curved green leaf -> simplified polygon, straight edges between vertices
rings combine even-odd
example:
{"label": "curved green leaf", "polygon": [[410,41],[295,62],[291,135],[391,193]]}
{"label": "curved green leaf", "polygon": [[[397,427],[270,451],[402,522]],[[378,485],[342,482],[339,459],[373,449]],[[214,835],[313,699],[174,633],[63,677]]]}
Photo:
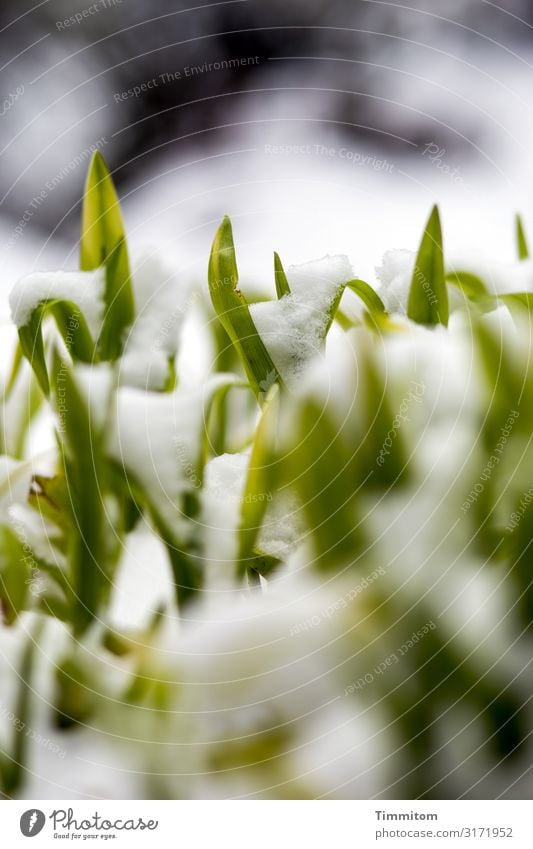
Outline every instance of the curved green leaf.
{"label": "curved green leaf", "polygon": [[464,271],[450,272],[446,276],[446,280],[461,290],[468,298],[473,300],[486,297],[489,293],[483,280],[477,275]]}
{"label": "curved green leaf", "polygon": [[375,313],[386,313],[385,307],[381,299],[371,285],[360,279],[355,279],[345,283],[345,288],[347,288],[354,292],[363,302],[369,311]]}
{"label": "curved green leaf", "polygon": [[[31,315],[29,322],[18,330],[20,346],[24,355],[32,367],[43,391],[48,397],[49,391],[49,382],[42,331],[42,322],[49,309],[53,314],[61,334],[73,359],[88,363],[94,359],[94,344],[86,322],[75,303],[54,299],[49,299],[39,303]],[[69,330],[69,324],[72,314],[76,312],[76,320],[79,326],[74,334]]]}

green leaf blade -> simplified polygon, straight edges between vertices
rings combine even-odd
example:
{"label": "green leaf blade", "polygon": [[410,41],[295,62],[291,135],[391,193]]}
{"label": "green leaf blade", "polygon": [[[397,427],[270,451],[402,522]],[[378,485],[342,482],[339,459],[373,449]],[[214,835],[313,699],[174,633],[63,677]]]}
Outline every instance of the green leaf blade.
{"label": "green leaf blade", "polygon": [[385,314],[386,310],[383,302],[371,285],[360,279],[355,279],[346,283],[344,286],[352,291],[362,300],[364,304],[371,313],[380,313]]}
{"label": "green leaf blade", "polygon": [[82,270],[93,270],[107,263],[117,244],[125,239],[125,234],[119,200],[109,171],[101,154],[97,150],[94,154],[89,167],[83,202],[80,250],[80,266]]}
{"label": "green leaf blade", "polygon": [[101,266],[106,266],[106,310],[99,345],[99,352],[103,360],[115,360],[120,356],[124,332],[133,322],[135,315],[134,299],[124,226],[118,197],[110,174],[101,154],[97,151],[93,156],[88,174],[83,204],[80,250],[80,264],[82,270],[93,270]]}
{"label": "green leaf blade", "polygon": [[520,214],[516,214],[515,221],[515,230],[518,259],[522,261],[528,259],[530,255],[528,243],[522,219]]}
{"label": "green leaf blade", "polygon": [[226,215],[214,238],[208,266],[208,277],[210,296],[217,315],[238,353],[247,375],[249,382],[258,398],[264,397],[264,387],[269,386],[274,382],[281,383],[281,378],[252,320],[247,302],[238,288],[238,274],[231,222]]}
{"label": "green leaf blade", "polygon": [[409,318],[417,323],[427,325],[448,324],[449,314],[448,294],[446,286],[444,266],[442,232],[438,207],[434,206],[427,223],[416,259],[410,288],[407,313]]}
{"label": "green leaf blade", "polygon": [[291,293],[290,287],[280,258],[277,252],[274,252],[274,267],[276,291],[278,299],[286,295],[290,295]]}

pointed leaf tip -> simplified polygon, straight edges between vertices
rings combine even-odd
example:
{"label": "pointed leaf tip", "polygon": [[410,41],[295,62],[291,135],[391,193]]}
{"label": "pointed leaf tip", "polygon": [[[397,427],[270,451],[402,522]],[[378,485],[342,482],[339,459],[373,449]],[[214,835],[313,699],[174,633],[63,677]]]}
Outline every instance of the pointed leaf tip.
{"label": "pointed leaf tip", "polygon": [[529,258],[529,247],[521,215],[516,213],[515,220],[515,226],[516,238],[517,252],[519,260],[525,260]]}
{"label": "pointed leaf tip", "polygon": [[116,359],[120,354],[122,347],[122,338],[125,331],[133,322],[135,315],[135,307],[125,232],[119,200],[110,172],[101,153],[97,150],[93,155],[89,168],[83,203],[80,248],[80,264],[82,270],[92,270],[106,265],[106,307],[104,324],[99,342],[99,352],[103,360]]}
{"label": "pointed leaf tip", "polygon": [[287,277],[278,253],[274,251],[274,261],[275,283],[278,300],[285,295],[290,295],[291,292]]}
{"label": "pointed leaf tip", "polygon": [[215,235],[209,260],[208,271],[208,282],[210,295],[214,308],[221,323],[233,344],[243,364],[249,381],[259,399],[263,399],[265,381],[275,382],[280,380],[278,372],[254,324],[246,300],[238,288],[238,273],[231,222],[228,216],[225,216]]}
{"label": "pointed leaf tip", "polygon": [[449,317],[449,308],[444,266],[442,231],[438,206],[434,205],[428,220],[417,255],[410,288],[407,313],[408,317],[420,324],[431,325],[441,324],[447,325]]}

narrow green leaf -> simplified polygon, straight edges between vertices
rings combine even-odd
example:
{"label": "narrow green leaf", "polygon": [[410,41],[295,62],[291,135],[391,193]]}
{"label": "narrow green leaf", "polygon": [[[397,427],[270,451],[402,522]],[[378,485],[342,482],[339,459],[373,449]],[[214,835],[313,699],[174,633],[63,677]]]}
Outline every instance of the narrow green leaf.
{"label": "narrow green leaf", "polygon": [[295,486],[301,500],[308,528],[313,537],[316,551],[315,566],[322,570],[332,570],[353,560],[364,547],[363,533],[357,521],[358,458],[351,441],[347,441],[346,434],[319,400],[306,397],[299,405],[294,428],[279,464],[283,485]]}
{"label": "narrow green leaf", "polygon": [[74,592],[76,597],[73,621],[75,633],[81,634],[97,616],[110,590],[113,571],[120,549],[120,529],[112,518],[113,512],[104,500],[109,493],[108,480],[109,468],[104,453],[104,437],[95,426],[86,402],[79,388],[71,368],[61,361],[54,351],[52,372],[55,404],[59,417],[59,428],[62,456],[73,529],[68,542],[68,558]]}
{"label": "narrow green leaf", "polygon": [[210,294],[214,308],[223,326],[236,349],[245,369],[249,382],[258,398],[263,399],[266,391],[274,382],[281,383],[281,378],[253,322],[246,300],[238,288],[238,275],[232,229],[229,217],[226,215],[215,236],[209,261],[208,276]]}
{"label": "narrow green leaf", "polygon": [[487,292],[484,294],[474,295],[470,295],[469,298],[478,309],[483,313],[492,311],[503,305],[507,306],[509,309],[516,308],[529,312],[533,312],[533,294],[528,292],[521,292],[494,294]]}
{"label": "narrow green leaf", "polygon": [[25,609],[29,591],[29,582],[31,578],[31,570],[30,565],[33,559],[31,553],[25,553],[23,549],[23,543],[9,527],[0,527],[0,603],[5,624],[12,625],[18,617],[19,613]]}
{"label": "narrow green leaf", "polygon": [[134,321],[135,311],[126,242],[122,238],[109,256],[106,266],[106,309],[98,346],[99,352],[102,360],[115,360],[120,357],[123,346],[124,334]]}
{"label": "narrow green leaf", "polygon": [[381,299],[372,286],[364,281],[359,279],[349,281],[345,284],[345,288],[347,288],[354,292],[363,302],[370,312],[386,313],[385,307]]}
{"label": "narrow green leaf", "polygon": [[43,309],[39,307],[32,315],[29,322],[24,326],[19,328],[18,332],[20,345],[23,353],[33,369],[39,383],[45,395],[48,396],[50,391],[48,373],[45,356],[42,329]]}
{"label": "narrow green leaf", "polygon": [[83,202],[80,253],[80,266],[82,270],[93,270],[107,263],[117,245],[125,239],[125,234],[119,200],[110,173],[102,156],[97,150],[93,155],[88,171]]}
{"label": "narrow green leaf", "polygon": [[28,635],[23,648],[18,674],[19,684],[14,708],[13,733],[13,741],[10,754],[0,753],[0,770],[1,788],[4,794],[12,798],[23,784],[28,766],[27,761],[28,734],[30,730],[31,710],[35,656],[42,632],[43,622],[39,620],[36,625]]}
{"label": "narrow green leaf", "polygon": [[408,317],[419,324],[432,325],[440,324],[447,325],[449,316],[448,296],[445,279],[441,223],[437,206],[434,206],[429,218],[416,259],[411,284],[408,303]]}
{"label": "narrow green leaf", "polygon": [[[38,304],[36,308],[31,315],[29,322],[18,330],[19,340],[22,352],[32,367],[43,392],[47,397],[50,390],[48,372],[45,355],[42,328],[43,319],[49,310],[53,313],[58,327],[74,360],[90,363],[94,357],[94,345],[86,322],[76,305],[72,302],[55,299],[49,299]],[[78,325],[76,333],[72,333],[69,326],[73,314],[76,314],[76,321]]]}
{"label": "narrow green leaf", "polygon": [[529,292],[517,292],[513,293],[508,293],[496,296],[498,300],[509,306],[509,307],[516,306],[527,309],[531,312],[533,311],[533,294]]}
{"label": "narrow green leaf", "polygon": [[80,723],[86,723],[94,712],[97,701],[97,695],[101,690],[101,685],[97,681],[89,660],[81,651],[75,650],[58,664],[55,671],[55,714],[56,724],[61,728],[70,728]]}
{"label": "narrow green leaf", "polygon": [[[86,363],[93,363],[95,356],[95,347],[86,320],[73,302],[55,300],[47,302],[62,337],[73,360]],[[73,322],[76,328],[73,329]]]}
{"label": "narrow green leaf", "polygon": [[274,253],[274,261],[275,283],[278,299],[286,295],[290,295],[291,293],[289,284],[280,258],[276,251]]}
{"label": "narrow green leaf", "polygon": [[93,156],[89,170],[83,204],[80,260],[81,270],[93,270],[101,266],[106,265],[106,309],[99,348],[102,360],[115,359],[121,354],[124,331],[133,323],[135,313],[134,300],[124,227],[118,197],[110,174],[101,154],[97,151]]}
{"label": "narrow green leaf", "polygon": [[11,369],[5,385],[2,401],[4,402],[8,400],[19,376],[24,358],[20,342],[20,340],[16,346],[13,358]]}
{"label": "narrow green leaf", "polygon": [[446,280],[461,290],[470,299],[474,300],[478,298],[484,298],[489,294],[486,286],[483,280],[478,276],[469,272],[463,271],[458,271],[446,274]]}
{"label": "narrow green leaf", "polygon": [[247,567],[247,560],[255,560],[254,550],[261,525],[269,503],[264,495],[275,488],[275,469],[273,454],[279,411],[279,387],[275,384],[268,392],[262,415],[257,428],[250,458],[243,495],[240,520],[238,554],[239,570],[242,575]]}
{"label": "narrow green leaf", "polygon": [[529,249],[526,235],[521,216],[518,213],[515,218],[516,243],[517,247],[517,252],[519,260],[524,260],[529,258]]}

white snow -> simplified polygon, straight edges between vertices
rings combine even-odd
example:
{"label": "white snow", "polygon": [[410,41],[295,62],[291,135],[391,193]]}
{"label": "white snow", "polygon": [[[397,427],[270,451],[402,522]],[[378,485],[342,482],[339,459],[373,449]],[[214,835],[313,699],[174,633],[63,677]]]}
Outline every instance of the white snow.
{"label": "white snow", "polygon": [[101,432],[105,427],[110,416],[112,396],[115,380],[112,367],[107,363],[101,363],[90,366],[82,365],[76,366],[75,373],[79,389],[90,411],[91,421],[91,427]]}
{"label": "white snow", "polygon": [[9,297],[12,319],[18,328],[25,326],[29,321],[34,310],[46,300],[57,299],[71,302],[79,308],[85,319],[92,336],[96,340],[100,334],[104,311],[105,281],[105,269],[100,268],[93,271],[84,271],[68,272],[64,271],[48,272],[36,272],[20,279],[13,288]]}
{"label": "white snow", "polygon": [[533,261],[529,260],[510,262],[504,262],[483,257],[471,252],[463,252],[452,256],[447,265],[447,272],[466,271],[479,277],[485,284],[488,290],[495,294],[502,294],[515,292],[533,292]]}
{"label": "white snow", "polygon": [[281,375],[289,384],[298,378],[309,361],[319,353],[324,342],[328,321],[328,313],[333,302],[340,292],[343,284],[354,278],[354,273],[347,256],[327,256],[322,259],[288,268],[287,277],[291,293],[276,301],[263,302],[251,305],[250,312],[256,328]]}
{"label": "white snow", "polygon": [[135,320],[127,335],[124,353],[120,363],[120,380],[122,384],[146,389],[159,390],[164,387],[169,372],[169,360],[177,354],[183,324],[194,298],[191,294],[190,275],[178,275],[173,266],[157,255],[155,250],[144,254],[135,265],[132,276],[136,315]]}
{"label": "white snow", "polygon": [[[210,542],[208,549],[211,557],[220,559],[223,549],[225,559],[230,560],[236,556],[237,540],[236,536],[241,524],[242,509],[250,495],[246,495],[244,491],[250,463],[250,451],[233,454],[225,454],[214,458],[206,464],[203,498],[203,526]],[[297,499],[292,493],[287,492],[281,493],[263,492],[255,493],[256,499],[266,502],[267,507],[263,523],[258,536],[257,549],[263,553],[274,557],[285,558],[295,549],[301,529],[301,516]]]}
{"label": "white snow", "polygon": [[289,491],[274,494],[273,500],[269,502],[264,520],[258,538],[257,548],[262,552],[268,555],[286,561],[293,552],[298,544],[300,535],[304,529],[302,508],[295,494]]}
{"label": "white snow", "polygon": [[387,312],[406,314],[409,292],[416,256],[414,252],[402,249],[394,249],[386,252],[383,257],[381,266],[375,269],[380,284],[377,288],[377,293],[381,298]]}
{"label": "white snow", "polygon": [[225,454],[211,459],[206,465],[204,473],[204,487],[202,493],[202,508],[201,519],[205,542],[205,555],[208,568],[206,575],[209,588],[223,588],[234,583],[235,567],[235,558],[237,551],[237,531],[240,525],[241,508],[247,471],[250,460],[250,452],[242,452],[233,454]]}
{"label": "white snow", "polygon": [[9,523],[9,510],[12,504],[18,502],[24,503],[27,499],[34,470],[34,466],[32,461],[17,461],[10,457],[3,455],[0,458],[0,522],[5,523]]}
{"label": "white snow", "polygon": [[192,492],[200,488],[198,470],[202,449],[201,441],[205,426],[209,396],[218,388],[231,385],[235,380],[234,376],[221,374],[213,377],[202,388],[179,388],[173,393],[149,393],[139,389],[124,387],[118,390],[116,398],[115,420],[109,434],[109,450],[114,459],[121,464],[139,483],[152,500],[162,518],[172,526],[179,525],[181,514],[181,498],[187,492]]}
{"label": "white snow", "polygon": [[120,632],[138,632],[148,627],[160,605],[172,604],[175,594],[175,589],[172,583],[166,554],[162,543],[147,527],[139,524],[123,542],[121,559],[116,575],[108,618],[109,624]]}

